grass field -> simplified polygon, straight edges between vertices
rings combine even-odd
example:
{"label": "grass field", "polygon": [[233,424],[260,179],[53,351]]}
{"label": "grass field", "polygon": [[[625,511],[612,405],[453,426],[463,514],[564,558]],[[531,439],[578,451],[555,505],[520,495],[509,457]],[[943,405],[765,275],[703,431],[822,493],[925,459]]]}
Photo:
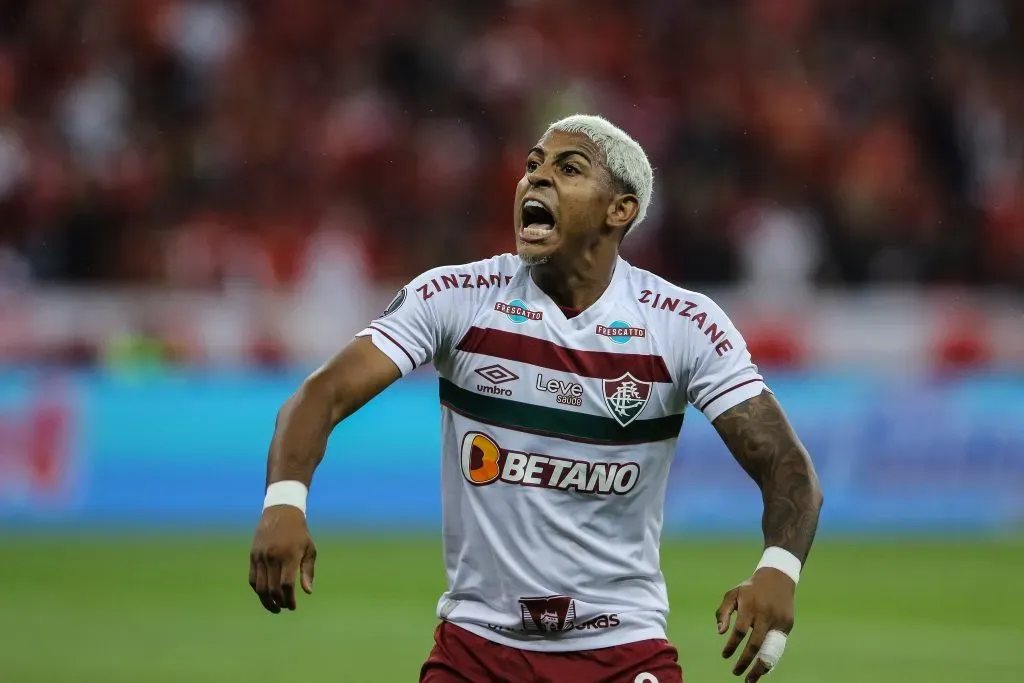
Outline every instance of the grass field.
{"label": "grass field", "polygon": [[[247,584],[247,536],[153,537],[0,538],[0,681],[7,683],[52,683],[397,682],[414,681],[431,644],[434,605],[443,585],[439,545],[434,539],[321,538],[316,595],[301,597],[298,612],[274,616],[264,612]],[[1024,543],[1007,541],[913,542],[822,541],[818,543],[798,595],[797,627],[782,664],[771,678],[775,683],[883,683],[1024,681],[1018,648],[1024,643]],[[680,648],[687,683],[733,681],[728,664],[719,657],[722,642],[715,632],[713,612],[724,590],[747,575],[758,556],[757,543],[693,541],[683,539],[664,544],[663,563],[671,591],[670,639]]]}

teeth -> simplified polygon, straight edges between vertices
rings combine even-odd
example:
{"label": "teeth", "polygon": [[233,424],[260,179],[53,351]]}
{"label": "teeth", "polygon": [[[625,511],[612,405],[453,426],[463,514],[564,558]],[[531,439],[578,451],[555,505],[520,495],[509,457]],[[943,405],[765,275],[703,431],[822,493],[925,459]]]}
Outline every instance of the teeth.
{"label": "teeth", "polygon": [[540,202],[536,200],[529,200],[524,203],[523,207],[525,208],[534,207],[542,209],[546,211],[546,207]]}

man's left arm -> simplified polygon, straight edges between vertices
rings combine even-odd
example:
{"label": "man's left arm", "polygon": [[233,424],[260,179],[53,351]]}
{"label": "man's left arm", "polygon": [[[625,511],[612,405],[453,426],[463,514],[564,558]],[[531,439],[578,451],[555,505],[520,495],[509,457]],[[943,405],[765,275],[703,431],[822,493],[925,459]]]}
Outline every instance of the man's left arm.
{"label": "man's left arm", "polygon": [[749,632],[750,637],[733,670],[734,675],[740,676],[749,669],[745,682],[753,683],[770,670],[773,657],[769,649],[781,650],[786,639],[774,634],[762,657],[758,657],[769,633],[775,630],[787,635],[793,627],[796,582],[803,564],[807,558],[816,532],[823,495],[811,458],[795,433],[781,407],[771,392],[766,390],[724,411],[713,420],[713,424],[735,459],[757,484],[762,492],[764,510],[762,520],[765,554],[751,578],[727,592],[716,614],[720,634],[726,633],[733,612],[737,615],[733,629],[723,651],[723,657],[730,658]]}

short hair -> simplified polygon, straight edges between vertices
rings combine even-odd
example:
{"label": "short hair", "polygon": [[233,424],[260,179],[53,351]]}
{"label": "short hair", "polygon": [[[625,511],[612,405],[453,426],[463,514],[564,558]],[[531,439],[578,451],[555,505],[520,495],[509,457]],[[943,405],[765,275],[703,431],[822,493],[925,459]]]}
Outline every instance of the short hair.
{"label": "short hair", "polygon": [[545,135],[555,131],[585,135],[602,151],[605,157],[604,164],[613,180],[631,193],[636,195],[638,202],[638,211],[636,217],[627,229],[627,234],[643,221],[646,216],[653,193],[653,170],[646,154],[638,142],[621,129],[602,117],[595,115],[576,114],[562,119],[551,124]]}

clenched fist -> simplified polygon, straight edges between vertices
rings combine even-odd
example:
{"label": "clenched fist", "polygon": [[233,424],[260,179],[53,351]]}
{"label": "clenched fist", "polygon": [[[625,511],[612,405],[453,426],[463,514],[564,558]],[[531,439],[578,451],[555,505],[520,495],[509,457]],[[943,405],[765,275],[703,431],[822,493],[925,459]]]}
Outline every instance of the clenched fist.
{"label": "clenched fist", "polygon": [[301,572],[301,587],[308,594],[312,594],[316,549],[308,530],[305,516],[301,510],[289,505],[275,505],[265,509],[256,530],[250,555],[249,583],[266,609],[276,615],[283,609],[296,610],[295,582],[297,573]]}

